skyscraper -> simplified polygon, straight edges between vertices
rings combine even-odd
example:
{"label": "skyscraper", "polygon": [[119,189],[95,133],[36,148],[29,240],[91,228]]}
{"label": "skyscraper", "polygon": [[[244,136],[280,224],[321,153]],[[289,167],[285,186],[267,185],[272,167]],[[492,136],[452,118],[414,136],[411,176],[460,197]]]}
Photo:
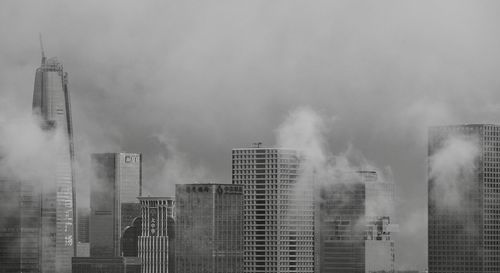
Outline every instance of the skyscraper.
{"label": "skyscraper", "polygon": [[242,272],[243,266],[243,229],[242,214],[243,192],[242,187],[229,184],[176,184],[176,214],[177,218],[175,232],[175,273],[195,273],[214,272],[237,273]]}
{"label": "skyscraper", "polygon": [[342,181],[342,183],[328,183],[318,186],[318,192],[316,198],[316,249],[317,253],[316,266],[317,273],[331,273],[335,272],[352,273],[365,273],[365,252],[364,237],[365,227],[364,223],[365,207],[365,187],[363,183],[356,179],[348,179],[352,181]]}
{"label": "skyscraper", "polygon": [[21,272],[21,228],[20,199],[20,183],[15,180],[2,177],[0,179],[0,273],[14,273]]}
{"label": "skyscraper", "polygon": [[241,148],[232,150],[232,182],[236,185],[243,185],[244,193],[244,272],[248,273],[263,272],[314,272],[314,208],[311,187],[303,188],[299,191],[296,190],[300,173],[301,163],[297,150],[274,148],[262,148]]}
{"label": "skyscraper", "polygon": [[54,58],[46,60],[45,56],[42,51],[42,63],[36,72],[33,99],[33,112],[40,117],[44,129],[60,133],[63,137],[56,152],[55,167],[52,181],[40,181],[41,188],[39,193],[33,191],[32,196],[41,194],[40,210],[41,221],[40,226],[42,240],[39,248],[40,268],[42,272],[71,272],[71,258],[76,252],[76,227],[74,223],[75,215],[75,186],[73,168],[74,155],[71,111],[67,75],[63,70],[62,65]]}
{"label": "skyscraper", "polygon": [[175,208],[175,198],[171,197],[140,197],[142,225],[139,240],[139,256],[142,262],[142,273],[175,273],[173,266],[174,264],[174,230]]}
{"label": "skyscraper", "polygon": [[429,165],[428,183],[429,187],[428,206],[428,243],[429,273],[449,273],[500,272],[500,221],[500,154],[500,126],[485,124],[462,125],[431,127],[429,131],[428,147]]}
{"label": "skyscraper", "polygon": [[395,221],[394,184],[392,181],[385,181],[380,178],[376,171],[357,171],[365,187],[365,234],[364,238],[365,250],[365,273],[371,273],[384,272],[391,273],[395,272],[395,232],[397,232],[397,225]]}
{"label": "skyscraper", "polygon": [[140,216],[139,203],[137,197],[141,196],[142,180],[142,159],[141,154],[131,153],[104,153],[100,154],[92,154],[91,163],[94,175],[91,187],[90,206],[91,206],[90,223],[90,257],[116,257],[121,255],[120,239],[124,228],[130,224],[134,218]]}
{"label": "skyscraper", "polygon": [[316,186],[315,206],[316,210],[316,273],[323,273],[341,272],[346,273],[372,273],[383,272],[390,273],[394,272],[395,262],[394,243],[392,231],[394,216],[393,200],[394,188],[392,182],[379,181],[376,171],[359,171],[350,173],[343,173],[339,176],[328,181],[319,181]]}

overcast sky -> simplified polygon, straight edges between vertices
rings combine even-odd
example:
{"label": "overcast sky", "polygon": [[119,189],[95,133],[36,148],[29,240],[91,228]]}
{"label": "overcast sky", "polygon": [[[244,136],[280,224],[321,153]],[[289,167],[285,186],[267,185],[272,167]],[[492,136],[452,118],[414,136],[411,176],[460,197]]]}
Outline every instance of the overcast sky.
{"label": "overcast sky", "polygon": [[[400,232],[397,246],[399,266],[403,268],[425,268],[427,261],[426,204],[427,200],[426,129],[429,125],[455,123],[500,123],[500,1],[277,1],[121,1],[0,1],[0,115],[13,118],[18,112],[31,112],[34,73],[40,62],[38,34],[42,32],[46,55],[59,57],[69,75],[75,137],[79,161],[84,165],[91,152],[120,151],[140,152],[144,154],[145,192],[173,196],[173,184],[204,178],[230,182],[231,148],[248,146],[258,141],[269,147],[275,144],[276,130],[291,111],[302,106],[309,107],[331,122],[327,138],[331,153],[343,153],[350,145],[379,168],[391,167],[396,183]],[[85,192],[81,172],[79,190]]]}

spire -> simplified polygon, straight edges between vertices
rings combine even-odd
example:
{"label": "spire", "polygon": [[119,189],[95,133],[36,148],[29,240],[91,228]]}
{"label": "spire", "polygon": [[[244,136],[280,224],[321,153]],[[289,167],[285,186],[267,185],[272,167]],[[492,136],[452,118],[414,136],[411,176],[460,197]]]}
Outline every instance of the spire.
{"label": "spire", "polygon": [[46,60],[43,44],[42,37],[41,33],[39,33],[39,38],[41,51],[42,59],[42,65],[45,64],[45,60]]}

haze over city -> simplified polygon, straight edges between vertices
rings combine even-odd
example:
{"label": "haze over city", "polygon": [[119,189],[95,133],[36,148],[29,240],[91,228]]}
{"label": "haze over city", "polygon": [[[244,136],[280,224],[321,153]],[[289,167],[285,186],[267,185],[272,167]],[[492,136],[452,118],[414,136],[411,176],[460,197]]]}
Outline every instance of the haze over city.
{"label": "haze over city", "polygon": [[[57,56],[69,74],[77,165],[76,182],[79,205],[89,205],[88,177],[84,173],[89,167],[90,153],[128,151],[144,154],[144,195],[174,195],[174,185],[203,180],[231,183],[231,149],[262,141],[264,147],[274,147],[284,142],[284,132],[305,143],[316,143],[321,155],[345,159],[348,166],[369,166],[380,171],[396,185],[396,223],[400,224],[396,240],[397,269],[422,269],[427,267],[427,127],[434,125],[480,123],[497,123],[500,115],[500,37],[498,33],[500,4],[495,1],[455,1],[423,2],[379,1],[217,1],[208,2],[188,1],[145,2],[129,1],[40,2],[1,1],[0,10],[0,150],[14,155],[14,162],[43,169],[47,141],[31,122],[34,71],[40,64],[39,32],[42,34],[45,52],[48,57]],[[13,128],[24,134],[11,134]]]}

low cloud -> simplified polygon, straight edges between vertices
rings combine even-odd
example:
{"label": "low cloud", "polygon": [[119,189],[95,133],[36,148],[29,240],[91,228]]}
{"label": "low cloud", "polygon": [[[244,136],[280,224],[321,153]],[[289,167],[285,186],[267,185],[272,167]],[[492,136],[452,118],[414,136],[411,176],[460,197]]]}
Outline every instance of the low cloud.
{"label": "low cloud", "polygon": [[474,187],[474,182],[477,176],[479,149],[479,140],[475,136],[457,135],[451,135],[445,139],[441,145],[429,159],[430,171],[429,175],[433,185],[430,197],[436,206],[437,211],[457,211],[465,209],[464,203],[469,202],[467,196]]}

